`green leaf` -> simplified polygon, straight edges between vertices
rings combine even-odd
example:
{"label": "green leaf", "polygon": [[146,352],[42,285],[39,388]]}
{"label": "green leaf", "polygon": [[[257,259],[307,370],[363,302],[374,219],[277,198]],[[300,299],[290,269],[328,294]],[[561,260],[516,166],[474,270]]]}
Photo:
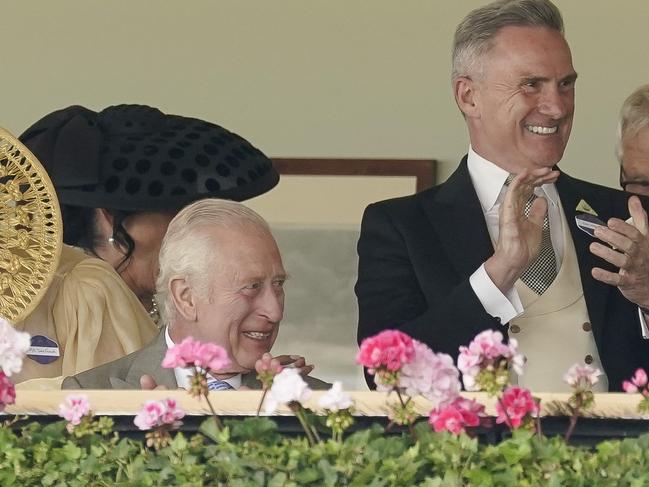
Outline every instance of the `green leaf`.
{"label": "green leaf", "polygon": [[181,452],[187,449],[188,443],[186,439],[182,433],[178,433],[173,439],[170,446],[173,451],[176,452]]}
{"label": "green leaf", "polygon": [[73,461],[74,460],[78,460],[81,456],[81,448],[70,442],[68,442],[63,446],[62,451],[66,459]]}
{"label": "green leaf", "polygon": [[209,417],[209,418],[202,422],[198,430],[198,432],[202,434],[216,443],[224,443],[229,441],[230,437],[229,429],[227,426],[220,431],[213,417]]}
{"label": "green leaf", "polygon": [[281,437],[278,432],[277,425],[271,419],[264,417],[253,417],[242,420],[228,420],[225,423],[230,430],[230,437],[232,441],[254,441],[270,445],[279,442]]}
{"label": "green leaf", "polygon": [[268,487],[285,487],[287,483],[287,477],[286,473],[282,472],[279,472],[270,479],[268,483]]}

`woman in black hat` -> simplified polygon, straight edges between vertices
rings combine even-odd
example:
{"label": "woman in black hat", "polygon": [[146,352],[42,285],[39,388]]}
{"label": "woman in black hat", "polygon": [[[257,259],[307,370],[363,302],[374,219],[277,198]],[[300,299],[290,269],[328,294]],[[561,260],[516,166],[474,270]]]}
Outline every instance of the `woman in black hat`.
{"label": "woman in black hat", "polygon": [[[155,320],[157,312],[154,296],[159,247],[170,219],[184,206],[201,198],[214,197],[242,201],[264,193],[276,185],[280,178],[268,158],[243,138],[217,125],[197,119],[164,114],[156,108],[140,105],[120,105],[107,108],[98,113],[80,106],[73,106],[48,114],[24,132],[20,138],[46,168],[56,190],[62,210],[65,243],[83,249],[87,255],[100,258],[114,268],[142,305],[140,310],[131,303],[115,302],[87,281],[105,281],[86,273],[87,263],[95,261],[69,247],[64,248],[61,268],[68,268],[62,279],[77,282],[79,286],[67,286],[71,297],[60,291],[62,301],[69,305],[58,303],[66,322],[64,334],[69,343],[56,344],[65,353],[57,370],[40,375],[28,374],[24,378],[73,374],[119,357],[141,347],[151,338],[155,330],[144,310]],[[70,324],[79,313],[79,300],[91,299],[84,308],[88,310],[82,323]],[[128,323],[114,323],[110,316],[123,316],[124,306],[132,312]]]}

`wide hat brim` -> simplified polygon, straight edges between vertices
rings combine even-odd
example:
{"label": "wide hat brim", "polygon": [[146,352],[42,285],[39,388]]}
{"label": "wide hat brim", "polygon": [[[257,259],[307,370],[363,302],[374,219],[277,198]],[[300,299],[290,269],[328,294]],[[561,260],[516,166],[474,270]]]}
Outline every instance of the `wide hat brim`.
{"label": "wide hat brim", "polygon": [[243,201],[265,193],[278,184],[279,176],[270,159],[244,138],[218,125],[194,118],[164,114],[160,110],[142,105],[120,105],[107,108],[98,113],[80,106],[74,106],[48,114],[21,134],[21,141],[32,150],[46,168],[56,188],[60,203],[66,205],[132,211],[166,211],[177,210],[196,200],[211,197]]}
{"label": "wide hat brim", "polygon": [[53,279],[58,267],[62,248],[62,224],[61,213],[53,185],[45,169],[29,150],[6,130],[0,128],[0,315],[11,322],[18,323],[28,316],[41,301]]}
{"label": "wide hat brim", "polygon": [[61,201],[66,205],[99,208],[108,208],[130,212],[149,211],[177,211],[189,204],[200,199],[213,197],[237,201],[243,201],[253,198],[269,191],[277,185],[280,178],[278,173],[274,172],[264,178],[247,184],[244,188],[238,187],[220,190],[216,192],[193,193],[186,195],[169,195],[159,199],[153,199],[147,196],[141,197],[115,198],[114,194],[101,191],[95,191],[89,192],[74,188],[60,188],[56,191]]}

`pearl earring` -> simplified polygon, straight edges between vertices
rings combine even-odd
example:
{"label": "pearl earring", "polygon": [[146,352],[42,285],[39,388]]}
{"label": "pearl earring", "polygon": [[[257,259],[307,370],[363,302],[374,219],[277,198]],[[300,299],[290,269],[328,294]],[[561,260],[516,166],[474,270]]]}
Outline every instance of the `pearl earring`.
{"label": "pearl earring", "polygon": [[109,236],[107,240],[109,244],[114,245],[115,243],[115,238],[113,236]]}

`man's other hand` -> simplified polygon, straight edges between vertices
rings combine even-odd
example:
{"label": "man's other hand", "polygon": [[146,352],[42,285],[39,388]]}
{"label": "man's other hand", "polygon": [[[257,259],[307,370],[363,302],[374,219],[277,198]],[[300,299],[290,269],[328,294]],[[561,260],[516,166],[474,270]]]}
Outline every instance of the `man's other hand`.
{"label": "man's other hand", "polygon": [[314,368],[314,365],[312,364],[307,365],[304,357],[297,355],[280,355],[273,358],[279,361],[280,364],[285,368],[289,367],[298,369],[299,373],[304,376],[306,376],[310,374]]}
{"label": "man's other hand", "polygon": [[161,385],[157,385],[153,377],[147,374],[145,374],[140,377],[140,385],[142,390],[167,390],[167,387]]}
{"label": "man's other hand", "polygon": [[602,282],[616,286],[628,300],[643,308],[649,308],[649,228],[647,214],[637,196],[630,196],[628,203],[629,212],[633,220],[633,225],[620,219],[612,218],[608,221],[607,226],[595,229],[595,237],[609,245],[604,245],[598,242],[591,243],[590,251],[618,268],[619,272],[612,272],[596,267],[591,271],[593,277]]}

